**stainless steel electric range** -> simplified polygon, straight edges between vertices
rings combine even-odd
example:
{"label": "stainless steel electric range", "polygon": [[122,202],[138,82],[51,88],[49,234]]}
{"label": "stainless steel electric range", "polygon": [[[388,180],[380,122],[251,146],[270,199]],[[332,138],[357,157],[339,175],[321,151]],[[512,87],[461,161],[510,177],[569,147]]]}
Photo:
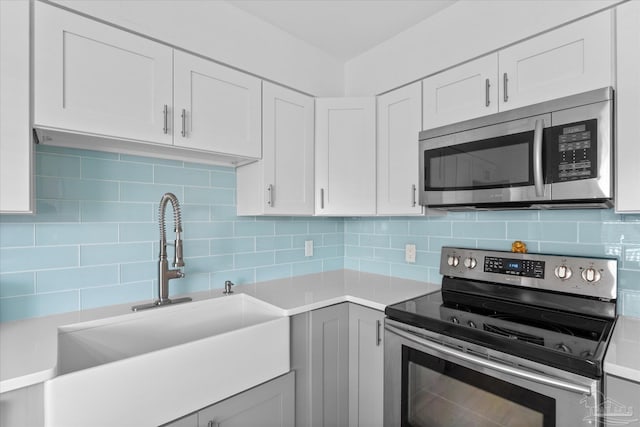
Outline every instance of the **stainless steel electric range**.
{"label": "stainless steel electric range", "polygon": [[385,325],[385,426],[598,426],[597,409],[602,403],[602,370],[604,357],[616,317],[617,260],[609,259],[529,254],[442,247],[440,271],[443,277],[441,290],[387,307]]}

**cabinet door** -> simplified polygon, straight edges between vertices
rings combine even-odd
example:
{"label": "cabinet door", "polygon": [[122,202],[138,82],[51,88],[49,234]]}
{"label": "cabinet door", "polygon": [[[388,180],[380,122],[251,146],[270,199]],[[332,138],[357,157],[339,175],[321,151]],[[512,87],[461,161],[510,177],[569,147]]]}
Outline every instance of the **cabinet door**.
{"label": "cabinet door", "polygon": [[607,11],[592,16],[517,44],[499,52],[499,72],[500,86],[499,93],[500,111],[506,110],[612,85],[612,37],[611,12]]}
{"label": "cabinet door", "polygon": [[429,129],[497,112],[498,108],[498,86],[497,82],[498,66],[498,59],[497,54],[491,54],[432,76],[423,80],[423,129]]}
{"label": "cabinet door", "polygon": [[181,51],[175,51],[174,70],[174,103],[175,107],[174,120],[174,145],[183,147],[253,158],[261,158],[261,80],[249,75]]}
{"label": "cabinet door", "polygon": [[271,83],[263,82],[263,156],[262,160],[237,168],[237,215],[313,215],[314,211],[314,102],[313,98]]}
{"label": "cabinet door", "polygon": [[625,425],[628,426],[636,426],[640,425],[640,417],[638,411],[640,407],[640,383],[609,375],[605,375],[605,394],[606,398],[602,408],[605,409],[604,420],[604,426],[609,427]]}
{"label": "cabinet door", "polygon": [[311,413],[311,426],[316,427],[332,426],[336,427],[348,425],[349,415],[349,398],[348,394],[349,382],[348,370],[349,366],[349,327],[349,305],[344,303],[311,312]]}
{"label": "cabinet door", "polygon": [[294,373],[290,373],[275,379],[202,410],[198,414],[198,427],[235,427],[254,426],[277,427],[294,427]]}
{"label": "cabinet door", "polygon": [[376,207],[376,185],[375,162],[376,145],[375,134],[375,98],[322,98],[316,100],[316,215],[374,215]]}
{"label": "cabinet door", "polygon": [[638,123],[638,115],[640,108],[640,2],[632,1],[621,5],[616,9],[617,23],[617,76],[616,99],[617,130],[616,137],[617,143],[616,164],[616,211],[625,213],[640,212],[640,193],[637,188],[640,181],[640,169],[637,164],[640,157],[640,127]]}
{"label": "cabinet door", "polygon": [[118,29],[40,2],[35,2],[34,79],[34,126],[125,139],[171,144],[172,137],[168,122],[172,107],[172,49],[163,45]]}
{"label": "cabinet door", "polygon": [[30,60],[30,1],[0,1],[0,202],[0,213],[32,213],[32,154],[30,112],[30,84],[29,80]]}
{"label": "cabinet door", "polygon": [[349,308],[349,427],[374,427],[383,425],[383,373],[384,369],[383,360],[384,355],[383,346],[383,329],[384,313],[379,311],[363,307],[352,303]]}
{"label": "cabinet door", "polygon": [[421,129],[421,84],[418,82],[383,95],[379,96],[377,100],[378,115],[377,172],[377,215],[410,215],[422,213],[422,208],[417,202],[418,176],[418,135]]}

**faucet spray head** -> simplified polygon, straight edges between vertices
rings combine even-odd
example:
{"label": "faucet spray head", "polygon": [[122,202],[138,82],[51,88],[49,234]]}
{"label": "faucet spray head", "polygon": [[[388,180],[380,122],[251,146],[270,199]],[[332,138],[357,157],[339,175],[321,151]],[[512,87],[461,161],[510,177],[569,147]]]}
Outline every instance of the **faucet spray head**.
{"label": "faucet spray head", "polygon": [[174,267],[181,267],[185,266],[185,264],[183,258],[183,244],[182,239],[178,238],[177,237],[174,243],[175,243],[175,252],[174,261],[173,263]]}

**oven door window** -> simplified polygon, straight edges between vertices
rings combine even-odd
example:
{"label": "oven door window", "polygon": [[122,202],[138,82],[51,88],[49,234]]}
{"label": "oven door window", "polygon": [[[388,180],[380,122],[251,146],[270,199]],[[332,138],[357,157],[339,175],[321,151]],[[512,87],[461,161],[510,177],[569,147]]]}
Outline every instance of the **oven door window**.
{"label": "oven door window", "polygon": [[472,426],[477,427],[519,426],[534,427],[548,427],[555,426],[556,415],[554,399],[439,358],[429,355],[408,347],[403,347],[402,388],[402,426],[423,427],[455,426],[460,427]]}
{"label": "oven door window", "polygon": [[533,185],[533,170],[532,166],[533,150],[533,131],[519,133],[445,147],[424,150],[425,183],[425,191],[447,191],[501,188]]}

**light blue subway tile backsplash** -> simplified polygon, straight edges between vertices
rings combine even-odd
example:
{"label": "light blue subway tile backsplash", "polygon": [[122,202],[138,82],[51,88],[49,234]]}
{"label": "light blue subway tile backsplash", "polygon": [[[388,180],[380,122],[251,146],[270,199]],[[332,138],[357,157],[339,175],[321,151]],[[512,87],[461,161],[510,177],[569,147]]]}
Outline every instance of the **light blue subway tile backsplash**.
{"label": "light blue subway tile backsplash", "polygon": [[156,212],[151,203],[136,203],[114,202],[104,202],[88,201],[80,200],[80,217],[82,222],[112,222],[119,223],[152,221],[156,216]]}
{"label": "light blue subway tile backsplash", "polygon": [[235,196],[235,192],[233,189],[221,188],[213,188],[191,187],[185,186],[184,195],[184,203],[193,204],[211,204],[230,205],[234,204]]}
{"label": "light blue subway tile backsplash", "polygon": [[112,244],[84,245],[80,246],[80,265],[85,266],[93,265],[116,264],[128,262],[143,261],[153,259],[153,242],[143,242],[141,243],[122,243]]}
{"label": "light blue subway tile backsplash", "polygon": [[36,158],[36,168],[42,177],[57,177],[80,178],[81,168],[81,158],[77,156],[70,156],[44,153],[40,153]]}
{"label": "light blue subway tile backsplash", "polygon": [[4,273],[17,272],[33,271],[50,268],[61,268],[66,267],[79,266],[79,246],[46,246],[38,247],[31,247],[5,248],[0,249],[0,272]]}
{"label": "light blue subway tile backsplash", "polygon": [[78,200],[116,201],[119,197],[119,192],[118,183],[110,181],[90,180],[75,178],[37,177],[35,182],[36,186],[36,193],[43,199]]}
{"label": "light blue subway tile backsplash", "polygon": [[153,284],[150,280],[145,282],[129,283],[120,285],[88,288],[84,288],[80,289],[80,309],[86,309],[95,308],[101,306],[126,303],[132,301],[138,301],[153,298]]}
{"label": "light blue subway tile backsplash", "polygon": [[255,249],[258,251],[273,250],[284,249],[288,249],[292,248],[292,236],[286,235],[287,236],[261,237],[255,237]]}
{"label": "light blue subway tile backsplash", "polygon": [[0,273],[0,298],[35,294],[35,273],[31,272],[24,273],[10,273],[4,274]]}
{"label": "light blue subway tile backsplash", "polygon": [[119,185],[119,201],[142,202],[157,202],[158,194],[163,194],[166,192],[170,192],[176,195],[179,200],[183,200],[183,187],[181,186],[166,184],[155,184],[128,182],[121,182]]}
{"label": "light blue subway tile backsplash", "polygon": [[154,183],[165,184],[205,187],[209,187],[210,174],[208,170],[202,169],[186,168],[182,166],[178,167],[155,165],[154,170]]}
{"label": "light blue subway tile backsplash", "polygon": [[62,291],[109,285],[114,285],[119,283],[119,271],[117,264],[104,265],[87,267],[44,270],[35,272],[37,286],[36,289],[37,293],[45,293]]}
{"label": "light blue subway tile backsplash", "polygon": [[0,247],[9,247],[34,246],[34,224],[6,224],[0,223]]}
{"label": "light blue subway tile backsplash", "polygon": [[[81,160],[81,177],[85,179],[90,179],[110,181],[139,182],[154,182],[154,169],[152,165],[135,162],[119,161],[115,162],[111,159],[102,159],[83,157]],[[159,183],[164,181],[155,181]]]}
{"label": "light blue subway tile backsplash", "polygon": [[[184,232],[185,278],[170,281],[170,295],[209,290],[221,290],[228,279],[239,285],[345,268],[436,283],[441,281],[438,269],[442,246],[474,247],[509,251],[513,240],[525,240],[531,252],[540,252],[617,258],[619,262],[619,285],[618,306],[621,313],[640,317],[640,215],[618,215],[611,210],[522,211],[449,213],[424,217],[336,218],[308,217],[237,217],[235,203],[236,174],[233,168],[110,153],[37,145],[35,153],[36,215],[0,215],[0,321],[9,321],[121,303],[135,303],[155,299],[157,290],[157,260],[159,248],[158,203],[163,192],[173,192],[180,199]],[[405,263],[404,254],[406,244],[416,244],[416,263]],[[173,241],[173,214],[168,206],[166,227],[169,243]],[[314,256],[304,257],[304,242],[313,240]],[[169,246],[169,257],[173,257],[173,248]]]}
{"label": "light blue subway tile backsplash", "polygon": [[54,314],[80,310],[79,299],[79,290],[72,291],[38,294],[4,298],[0,298],[0,322],[33,317],[37,317]]}
{"label": "light blue subway tile backsplash", "polygon": [[35,229],[35,241],[38,246],[101,243],[114,243],[118,241],[118,224],[111,224],[99,223],[95,224],[87,223],[82,224],[36,224]]}

